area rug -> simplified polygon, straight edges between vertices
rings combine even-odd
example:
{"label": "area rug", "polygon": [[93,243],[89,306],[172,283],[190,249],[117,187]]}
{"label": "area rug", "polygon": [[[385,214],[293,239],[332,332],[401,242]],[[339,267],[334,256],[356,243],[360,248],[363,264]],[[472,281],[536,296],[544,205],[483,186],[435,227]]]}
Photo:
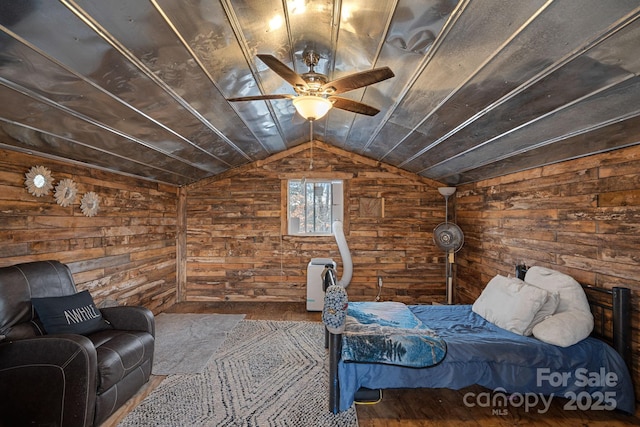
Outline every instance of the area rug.
{"label": "area rug", "polygon": [[198,373],[203,371],[209,359],[223,342],[229,332],[244,318],[245,314],[172,314],[162,313],[156,317],[156,333],[153,368],[151,372],[155,375],[165,375],[183,373]]}
{"label": "area rug", "polygon": [[120,423],[121,427],[140,426],[204,426],[208,427],[221,426],[256,427],[270,426],[315,427],[358,427],[355,406],[336,415],[329,411],[328,398],[328,355],[324,345],[324,328],[321,322],[266,321],[242,320],[233,330],[211,359],[202,374],[170,375]]}

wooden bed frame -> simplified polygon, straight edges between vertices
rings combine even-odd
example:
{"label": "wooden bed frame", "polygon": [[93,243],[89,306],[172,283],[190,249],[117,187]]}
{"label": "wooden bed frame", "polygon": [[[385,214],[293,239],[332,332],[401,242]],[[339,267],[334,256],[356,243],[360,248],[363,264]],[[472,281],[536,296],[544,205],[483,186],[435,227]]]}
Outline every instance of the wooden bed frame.
{"label": "wooden bed frame", "polygon": [[[611,289],[600,288],[589,285],[582,285],[590,305],[594,320],[594,328],[591,335],[611,345],[622,357],[627,366],[631,372],[631,293],[629,288],[623,287],[615,287]],[[338,366],[342,350],[342,334],[333,334],[325,329],[325,348],[329,347],[329,408],[334,413],[339,412],[340,391],[338,373]],[[517,265],[515,274],[522,279],[527,269],[524,265]],[[330,279],[329,273],[325,278],[325,291]],[[366,396],[368,390],[359,390],[358,393],[362,392]]]}

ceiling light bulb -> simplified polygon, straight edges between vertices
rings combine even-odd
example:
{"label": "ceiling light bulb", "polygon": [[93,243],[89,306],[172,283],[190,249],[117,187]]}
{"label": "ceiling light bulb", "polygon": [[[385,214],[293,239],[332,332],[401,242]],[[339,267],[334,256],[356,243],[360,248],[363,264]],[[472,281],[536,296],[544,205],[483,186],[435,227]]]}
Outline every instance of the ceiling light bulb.
{"label": "ceiling light bulb", "polygon": [[274,31],[281,28],[283,24],[283,18],[279,15],[275,15],[269,22],[269,31]]}
{"label": "ceiling light bulb", "polygon": [[293,0],[288,3],[288,7],[291,14],[295,15],[299,15],[304,13],[306,10],[305,0]]}
{"label": "ceiling light bulb", "polygon": [[319,96],[307,95],[299,96],[293,99],[293,104],[299,114],[307,120],[318,120],[325,116],[332,107],[333,104],[327,99]]}

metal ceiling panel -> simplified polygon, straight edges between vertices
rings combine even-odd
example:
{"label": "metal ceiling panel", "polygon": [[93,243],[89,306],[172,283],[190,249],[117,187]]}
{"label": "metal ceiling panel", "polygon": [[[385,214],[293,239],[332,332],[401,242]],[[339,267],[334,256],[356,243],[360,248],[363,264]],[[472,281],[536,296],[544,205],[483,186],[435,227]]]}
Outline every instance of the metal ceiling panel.
{"label": "metal ceiling panel", "polygon": [[[388,120],[405,95],[424,71],[424,67],[428,64],[437,49],[434,45],[443,37],[442,34],[448,22],[454,22],[458,14],[456,8],[462,9],[465,4],[452,0],[436,0],[432,1],[416,0],[400,0],[394,12],[378,64],[388,66],[395,72],[396,77],[366,89],[372,98],[371,103],[379,107],[384,115],[381,119],[375,118],[371,121],[368,117],[356,116],[349,133],[349,139],[344,147],[376,158],[375,149],[370,147],[378,137],[385,147],[393,148],[406,133],[406,129]],[[386,153],[387,149],[381,150]]]}
{"label": "metal ceiling panel", "polygon": [[[439,166],[447,163],[455,164],[456,172],[461,172],[470,166],[462,164],[446,150],[445,145],[454,146],[458,156],[467,154],[475,149],[482,149],[496,138],[504,141],[502,150],[506,154],[514,150],[509,138],[510,131],[518,132],[519,127],[527,126],[524,138],[533,141],[540,141],[540,129],[534,124],[544,118],[555,120],[551,115],[558,115],[572,123],[581,123],[587,129],[589,123],[585,123],[585,105],[591,126],[597,126],[600,120],[604,122],[627,118],[630,113],[634,114],[634,102],[639,106],[640,96],[636,83],[626,81],[640,73],[640,62],[631,45],[635,41],[640,40],[640,28],[627,25],[600,43],[518,94],[495,108],[452,136],[448,142],[432,149],[416,167],[424,167],[418,172],[433,177],[440,176]],[[605,99],[614,98],[613,105],[608,105],[603,99],[603,93],[614,93]],[[629,48],[615,50],[616,46],[625,46]],[[484,157],[478,150],[474,156]],[[561,134],[562,129],[553,127]],[[478,145],[479,140],[487,142]],[[477,158],[475,166],[480,166]],[[546,126],[551,122],[545,120]]]}
{"label": "metal ceiling panel", "polygon": [[[611,89],[603,91],[578,102],[570,108],[557,110],[543,120],[539,120],[513,131],[475,149],[456,157],[454,161],[445,162],[428,170],[427,174],[441,180],[448,176],[461,173],[521,152],[547,145],[569,138],[581,133],[591,132],[599,128],[613,123],[622,122],[630,118],[640,115],[640,78],[635,77],[615,86]],[[579,157],[570,150],[564,154],[569,158]],[[609,142],[604,140],[599,142],[605,146]],[[455,170],[451,170],[451,164],[455,164]],[[534,133],[538,139],[532,140]],[[488,159],[483,162],[478,159]]]}
{"label": "metal ceiling panel", "polygon": [[[74,10],[93,25],[99,33],[107,33],[110,37],[105,37],[113,48],[140,70],[143,78],[147,78],[157,85],[157,89],[165,92],[171,99],[167,104],[170,109],[177,108],[184,111],[185,120],[198,130],[190,135],[189,139],[208,152],[234,166],[242,165],[247,159],[253,160],[266,154],[253,136],[213,85],[188,51],[150,2],[119,0],[77,0],[73,2]],[[146,93],[139,93],[130,103],[135,106],[144,103],[141,99]],[[231,132],[235,133],[233,142],[225,136]],[[99,17],[99,22],[91,17]]]}
{"label": "metal ceiling panel", "polygon": [[[0,4],[0,146],[60,158],[132,176],[181,186],[290,148],[314,138],[446,183],[456,185],[640,142],[638,121],[640,56],[636,55],[640,34],[640,6],[636,0],[536,0],[515,2],[508,0],[215,0],[4,0]],[[297,113],[290,100],[227,102],[232,97],[295,93],[289,84],[255,55],[272,54],[298,74],[309,71],[302,54],[310,48],[321,56],[315,70],[333,79],[383,66],[391,67],[396,77],[340,95],[381,109],[377,116],[365,116],[334,108],[311,128]]]}
{"label": "metal ceiling panel", "polygon": [[[125,135],[102,127],[99,123],[49,104],[31,96],[16,91],[0,84],[0,99],[11,99],[11,103],[0,103],[0,116],[11,123],[24,125],[54,136],[67,136],[72,133],[80,141],[89,146],[108,152],[116,152],[125,157],[144,164],[152,164],[167,170],[175,170],[177,174],[185,175],[194,178],[202,178],[208,173],[216,173],[222,171],[205,171],[197,167],[197,163],[187,164],[176,155],[160,155],[156,150],[144,150],[144,141],[128,139]],[[34,148],[47,141],[38,139],[30,142]],[[209,163],[201,161],[201,166],[212,167]],[[73,133],[67,130],[73,128]]]}
{"label": "metal ceiling panel", "polygon": [[[338,16],[339,20],[337,36],[335,47],[334,71],[330,78],[334,79],[358,72],[364,71],[387,64],[380,64],[379,55],[396,4],[395,0],[362,3],[356,0],[344,0]],[[319,123],[319,129],[322,135],[319,139],[330,141],[335,145],[344,147],[344,143],[353,127],[353,122],[359,115],[335,109],[328,114],[327,118]],[[379,108],[383,105],[371,96],[363,97],[366,89],[361,89],[344,94],[344,97],[365,103]],[[376,119],[367,117],[369,122]]]}
{"label": "metal ceiling panel", "polygon": [[169,170],[164,170],[158,167],[134,161],[124,156],[115,155],[106,151],[92,147],[80,141],[65,139],[34,128],[7,122],[0,118],[0,147],[30,153],[37,151],[41,156],[82,164],[89,164],[94,168],[107,170],[129,176],[139,177],[143,173],[146,179],[178,185],[186,181],[201,179],[198,175],[192,176],[180,174],[176,168]]}
{"label": "metal ceiling panel", "polygon": [[438,108],[482,68],[485,63],[500,51],[500,47],[527,23],[545,4],[544,0],[530,1],[517,8],[513,8],[510,0],[475,2],[461,4],[454,18],[441,33],[435,50],[424,68],[393,112],[387,123],[393,123],[394,127],[387,129],[383,128],[366,149],[365,154],[396,165],[400,164],[421,149],[430,145],[431,138],[424,140],[417,145],[404,147],[403,139],[432,116],[438,114]]}
{"label": "metal ceiling panel", "polygon": [[[51,101],[51,105],[73,111],[89,119],[99,120],[105,126],[136,137],[155,146],[160,150],[175,153],[189,147],[190,143],[186,140],[179,144],[180,135],[168,129],[161,123],[144,116],[108,92],[43,55],[22,43],[13,43],[4,50],[5,58],[9,58],[13,64],[0,79],[0,83],[24,92],[32,92],[34,96]],[[209,154],[200,150],[192,150],[194,159]],[[218,172],[228,167],[226,163],[218,161]],[[7,99],[11,99],[11,94],[6,94]]]}
{"label": "metal ceiling panel", "polygon": [[[432,142],[428,151],[424,148],[416,153],[422,158],[405,163],[410,170],[423,169],[432,162],[439,161],[442,154],[431,155],[432,147],[440,148],[448,156],[461,149],[456,143],[447,141],[450,137],[490,108],[495,110],[503,102],[511,97],[516,98],[510,114],[517,117],[522,105],[525,109],[527,99],[522,96],[522,89],[551,72],[557,72],[557,68],[605,34],[629,13],[631,2],[619,7],[596,0],[577,2],[555,2],[546,7],[505,45],[496,56],[484,65],[482,69],[439,108],[437,113],[421,124],[418,130],[423,134],[427,134]],[[593,13],[574,18],[568,22],[558,22],[558,16],[578,16],[578,9],[591,9]],[[587,76],[581,80],[574,79],[569,87],[581,84],[587,86],[586,92],[591,91],[588,86],[592,84]],[[540,43],[542,36],[551,42]],[[608,19],[602,19],[604,12],[608,12]],[[573,102],[572,98],[564,102]],[[444,147],[437,147],[440,143]],[[614,69],[612,73],[619,72]]]}
{"label": "metal ceiling panel", "polygon": [[[290,26],[289,15],[296,12],[295,4],[290,7],[294,9],[290,12],[287,7],[288,3],[277,0],[246,0],[237,2],[225,2],[227,11],[230,15],[236,32],[242,42],[244,54],[251,70],[253,70],[254,78],[243,81],[244,85],[239,91],[229,94],[229,97],[274,94],[295,94],[291,86],[264,64],[256,55],[261,54],[271,54],[298,73],[305,70],[295,70],[293,49],[289,31]],[[283,148],[289,148],[298,144],[305,138],[303,130],[299,128],[303,121],[294,123],[295,116],[295,110],[290,100],[277,100],[273,101],[257,101],[237,103],[238,108],[248,109],[259,108],[264,112],[269,112],[269,116],[263,115],[264,125],[269,127],[269,122],[273,123],[273,128],[278,130],[282,137]]]}
{"label": "metal ceiling panel", "polygon": [[[345,149],[360,152],[382,122],[380,118],[386,116],[390,108],[398,101],[397,97],[389,97],[391,93],[403,93],[407,85],[411,83],[440,31],[454,9],[458,1],[446,0],[427,1],[423,0],[401,0],[397,2],[373,2],[377,7],[368,9],[357,22],[354,17],[360,15],[353,13],[343,19],[339,40],[338,52],[347,51],[349,56],[338,63],[353,64],[354,70],[361,71],[366,68],[386,66],[393,70],[395,77],[371,86],[357,93],[358,97],[353,97],[381,110],[377,117],[372,117],[350,114],[341,114],[339,120],[332,111],[327,120],[326,140]],[[366,51],[376,55],[368,59]],[[348,10],[357,10],[355,5]],[[354,27],[361,23],[363,27]]]}
{"label": "metal ceiling panel", "polygon": [[638,135],[640,135],[640,117],[637,116],[623,122],[619,122],[565,139],[515,154],[498,162],[490,163],[462,173],[458,176],[451,176],[448,180],[452,182],[472,182],[529,169],[531,164],[542,166],[586,156],[596,153],[601,153],[638,144]]}

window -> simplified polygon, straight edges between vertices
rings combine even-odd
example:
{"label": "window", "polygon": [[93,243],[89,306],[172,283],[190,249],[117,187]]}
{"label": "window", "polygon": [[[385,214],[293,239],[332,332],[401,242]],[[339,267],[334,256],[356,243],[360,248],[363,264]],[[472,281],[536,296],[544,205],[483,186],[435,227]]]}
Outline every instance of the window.
{"label": "window", "polygon": [[288,180],[288,234],[297,235],[332,235],[332,225],[334,221],[343,219],[343,182],[338,180],[303,179],[301,180]]}

